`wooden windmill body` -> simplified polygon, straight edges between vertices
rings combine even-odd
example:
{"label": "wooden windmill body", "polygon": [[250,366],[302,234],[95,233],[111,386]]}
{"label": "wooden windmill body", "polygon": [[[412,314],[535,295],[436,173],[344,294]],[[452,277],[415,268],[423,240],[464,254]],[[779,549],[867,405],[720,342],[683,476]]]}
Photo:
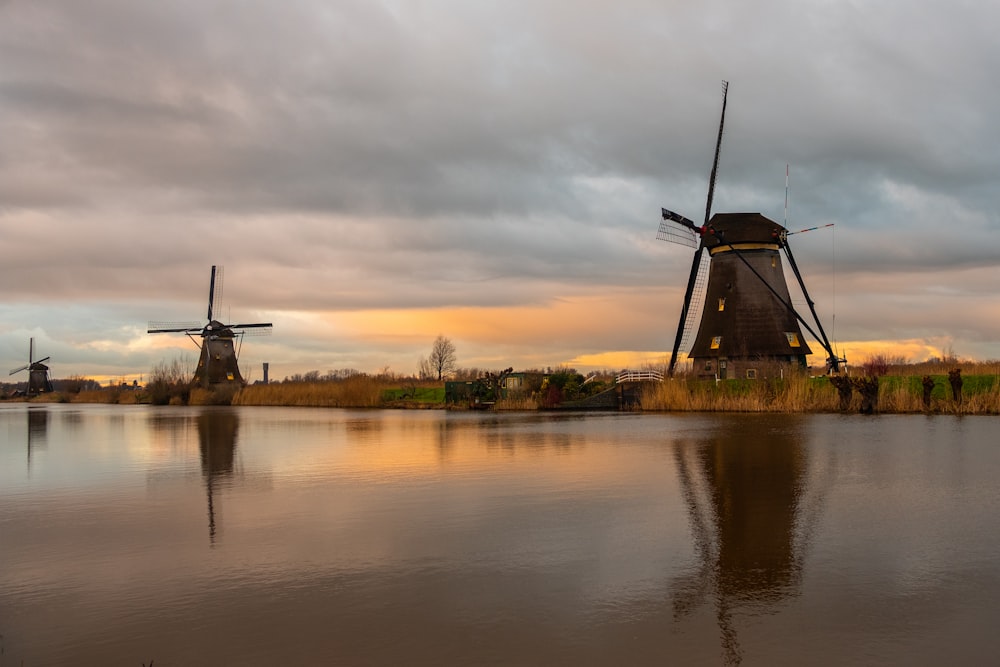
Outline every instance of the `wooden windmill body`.
{"label": "wooden windmill body", "polygon": [[[709,188],[704,224],[700,226],[681,215],[663,208],[658,238],[696,248],[667,373],[673,374],[686,332],[697,331],[688,355],[698,376],[719,378],[754,378],[774,372],[776,366],[792,365],[805,366],[807,357],[812,352],[802,333],[803,327],[818,340],[828,354],[827,364],[835,372],[842,362],[833,351],[820,322],[787,242],[788,232],[785,227],[758,213],[723,213],[710,215],[723,131],[728,84],[724,83],[723,108]],[[782,251],[806,300],[816,326],[815,330],[793,307],[783,267]],[[699,307],[702,312],[695,330],[692,314]],[[703,290],[696,299],[695,292],[700,286]]]}
{"label": "wooden windmill body", "polygon": [[758,213],[715,214],[710,222],[711,233],[703,235],[702,244],[711,257],[704,304],[697,334],[689,354],[697,372],[721,377],[752,377],[766,369],[761,366],[773,363],[791,363],[804,366],[811,351],[802,334],[795,312],[785,306],[791,301],[779,251],[785,228]]}
{"label": "wooden windmill body", "polygon": [[147,333],[184,333],[197,343],[196,336],[201,337],[199,361],[194,375],[194,384],[204,386],[226,384],[246,384],[238,368],[238,344],[244,335],[269,335],[272,327],[272,323],[257,323],[225,324],[213,317],[213,306],[221,298],[222,284],[222,267],[212,266],[208,305],[207,324],[203,326],[196,322],[180,323],[149,323]]}

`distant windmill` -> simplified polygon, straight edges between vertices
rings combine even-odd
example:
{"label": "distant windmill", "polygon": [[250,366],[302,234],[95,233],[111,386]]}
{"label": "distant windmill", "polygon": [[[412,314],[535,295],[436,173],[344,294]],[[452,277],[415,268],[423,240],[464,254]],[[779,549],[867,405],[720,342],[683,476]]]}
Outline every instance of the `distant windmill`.
{"label": "distant windmill", "polygon": [[[771,363],[795,363],[804,366],[811,350],[801,334],[800,324],[819,341],[828,355],[827,364],[835,372],[843,361],[833,351],[820,322],[787,242],[789,232],[781,225],[757,213],[724,213],[712,215],[711,211],[724,127],[728,82],[723,82],[723,106],[710,180],[703,226],[664,208],[657,238],[695,248],[695,252],[668,369],[668,374],[673,375],[680,349],[692,332],[693,312],[701,311],[700,323],[689,355],[698,373],[722,378],[755,377],[759,365]],[[778,250],[783,250],[805,298],[819,334],[812,328],[792,306]]]}
{"label": "distant windmill", "polygon": [[39,360],[34,360],[34,347],[33,338],[29,338],[29,355],[28,364],[10,371],[10,376],[28,370],[28,383],[26,392],[28,396],[35,396],[39,394],[53,391],[53,387],[49,377],[49,368],[45,364],[51,357],[46,357]]}
{"label": "distant windmill", "polygon": [[212,265],[207,316],[208,322],[204,326],[196,322],[150,322],[146,333],[184,333],[197,343],[196,335],[201,337],[199,362],[194,377],[194,382],[204,386],[220,384],[244,384],[238,365],[238,348],[234,343],[238,338],[240,346],[244,335],[270,335],[272,328],[272,323],[224,324],[213,317],[213,306],[216,301],[221,301],[223,268]]}

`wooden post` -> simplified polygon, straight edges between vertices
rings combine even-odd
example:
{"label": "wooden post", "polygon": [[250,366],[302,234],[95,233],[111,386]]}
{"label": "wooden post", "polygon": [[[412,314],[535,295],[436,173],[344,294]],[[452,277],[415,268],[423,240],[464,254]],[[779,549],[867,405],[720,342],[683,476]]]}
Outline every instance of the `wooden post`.
{"label": "wooden post", "polygon": [[839,410],[846,411],[850,409],[852,393],[852,384],[849,377],[841,375],[830,375],[828,378],[832,385],[837,389],[839,397]]}
{"label": "wooden post", "polygon": [[869,377],[852,378],[851,383],[861,396],[861,403],[860,412],[864,414],[872,414],[878,411],[878,392],[879,382],[877,376],[867,376]]}
{"label": "wooden post", "polygon": [[922,379],[923,392],[922,399],[924,410],[930,410],[931,402],[931,394],[935,385],[934,379],[928,375],[924,375]]}
{"label": "wooden post", "polygon": [[953,395],[953,399],[956,405],[962,405],[962,391],[963,381],[961,377],[961,369],[956,368],[948,372],[949,378],[949,382],[951,386]]}

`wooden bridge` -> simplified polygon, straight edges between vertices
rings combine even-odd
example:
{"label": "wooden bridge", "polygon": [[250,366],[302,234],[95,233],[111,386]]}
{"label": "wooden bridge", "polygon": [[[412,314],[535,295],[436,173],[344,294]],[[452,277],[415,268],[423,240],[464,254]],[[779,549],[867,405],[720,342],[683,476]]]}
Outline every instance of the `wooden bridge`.
{"label": "wooden bridge", "polygon": [[632,382],[649,382],[653,381],[660,382],[664,381],[664,375],[660,371],[652,370],[637,371],[631,370],[626,370],[615,377],[616,384]]}
{"label": "wooden bridge", "polygon": [[641,387],[644,383],[653,382],[662,382],[664,378],[663,373],[653,370],[638,371],[626,370],[616,376],[614,386],[607,390],[581,400],[562,403],[558,408],[570,410],[633,410],[641,407]]}

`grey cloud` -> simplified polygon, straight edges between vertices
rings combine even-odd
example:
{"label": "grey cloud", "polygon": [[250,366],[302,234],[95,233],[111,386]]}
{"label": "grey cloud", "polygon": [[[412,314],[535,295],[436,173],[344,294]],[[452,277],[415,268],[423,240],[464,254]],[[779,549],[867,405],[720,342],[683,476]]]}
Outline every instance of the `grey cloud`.
{"label": "grey cloud", "polygon": [[732,82],[714,210],[757,210],[779,221],[784,217],[784,165],[791,164],[789,226],[793,229],[834,222],[837,231],[795,238],[796,254],[812,276],[827,277],[826,252],[835,244],[841,278],[869,273],[886,276],[995,267],[1000,251],[1000,217],[994,204],[1000,132],[992,117],[1000,97],[992,83],[1000,51],[989,32],[1000,11],[989,5],[786,3],[613,3],[292,2],[271,6],[230,2],[149,4],[107,0],[84,3],[68,1],[0,5],[0,271],[3,304],[58,303],[71,299],[101,303],[189,303],[199,313],[209,264],[222,262],[243,275],[228,287],[234,303],[270,311],[543,304],[565,292],[659,286],[668,294],[686,277],[688,257],[654,240],[660,205],[701,219],[721,100],[719,80]]}

